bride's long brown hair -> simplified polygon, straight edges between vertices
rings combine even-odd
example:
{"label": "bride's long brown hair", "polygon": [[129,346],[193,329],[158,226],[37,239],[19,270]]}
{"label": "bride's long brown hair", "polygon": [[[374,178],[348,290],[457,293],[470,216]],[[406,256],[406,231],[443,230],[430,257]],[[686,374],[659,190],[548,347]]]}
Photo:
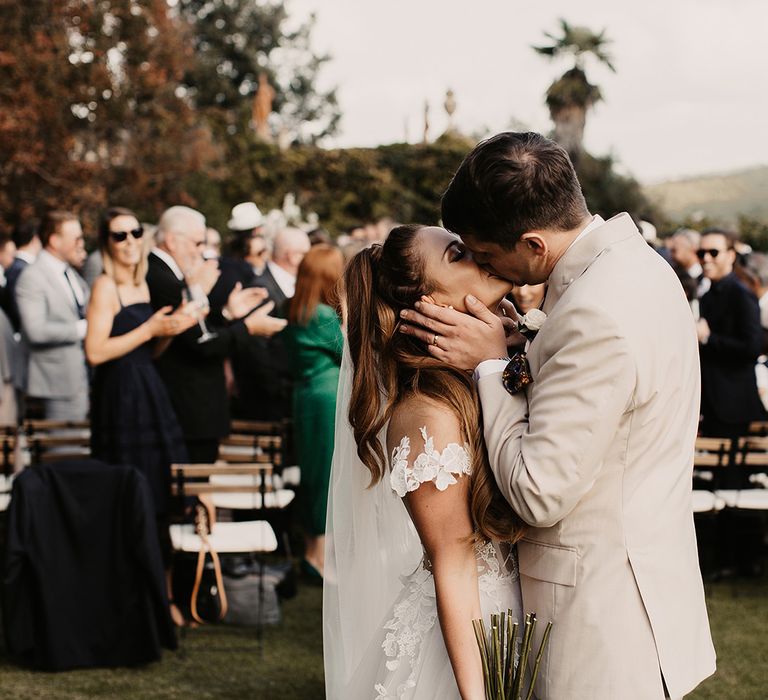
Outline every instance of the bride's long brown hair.
{"label": "bride's long brown hair", "polygon": [[348,323],[348,339],[354,374],[349,414],[361,459],[371,473],[371,485],[378,483],[387,471],[387,458],[377,436],[391,418],[395,405],[406,396],[424,396],[450,409],[459,420],[463,437],[469,446],[472,469],[470,492],[470,510],[476,530],[486,537],[514,541],[522,537],[524,525],[507,504],[496,484],[490,468],[482,435],[480,407],[475,384],[470,374],[452,367],[430,356],[421,342],[398,331],[399,312],[414,305],[422,296],[436,291],[439,285],[426,279],[424,262],[416,250],[415,241],[422,225],[407,225],[393,228],[384,244],[362,250],[350,261],[344,276]]}

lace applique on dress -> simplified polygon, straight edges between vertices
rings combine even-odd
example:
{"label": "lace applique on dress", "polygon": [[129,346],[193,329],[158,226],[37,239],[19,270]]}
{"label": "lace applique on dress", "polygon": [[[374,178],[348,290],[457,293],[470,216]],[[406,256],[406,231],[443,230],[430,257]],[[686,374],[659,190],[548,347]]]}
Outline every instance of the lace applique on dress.
{"label": "lace applique on dress", "polygon": [[[425,554],[422,564],[412,575],[402,578],[406,590],[393,610],[393,617],[385,623],[386,636],[381,646],[386,658],[386,669],[391,672],[398,670],[404,661],[410,664],[410,674],[393,689],[388,690],[385,684],[380,682],[375,685],[375,700],[399,700],[404,697],[412,697],[408,692],[416,686],[416,678],[423,641],[437,621],[437,612],[434,579]],[[494,612],[503,612],[507,608],[502,603],[503,591],[508,589],[519,578],[514,548],[507,552],[499,551],[493,542],[483,539],[474,545],[477,568],[479,592],[492,602]],[[499,553],[507,558],[502,561],[498,558]]]}
{"label": "lace applique on dress", "polygon": [[383,627],[387,631],[382,648],[387,659],[386,667],[390,672],[398,669],[402,661],[407,659],[411,666],[411,672],[406,680],[397,687],[395,696],[390,695],[383,684],[376,684],[375,689],[378,694],[376,700],[395,697],[400,698],[411,688],[415,686],[414,671],[421,649],[421,644],[424,637],[433,627],[437,619],[437,611],[435,600],[434,580],[430,572],[422,567],[409,577],[402,578],[408,591],[394,607],[393,616]]}
{"label": "lace applique on dress", "polygon": [[439,491],[443,491],[450,485],[457,483],[457,476],[471,474],[471,466],[467,444],[461,445],[455,443],[449,443],[442,452],[435,449],[433,437],[428,437],[425,426],[419,429],[424,441],[424,449],[415,459],[412,466],[407,463],[411,450],[409,437],[404,436],[399,444],[393,451],[391,461],[390,483],[393,490],[402,498],[409,492],[416,490],[423,482],[432,481]]}

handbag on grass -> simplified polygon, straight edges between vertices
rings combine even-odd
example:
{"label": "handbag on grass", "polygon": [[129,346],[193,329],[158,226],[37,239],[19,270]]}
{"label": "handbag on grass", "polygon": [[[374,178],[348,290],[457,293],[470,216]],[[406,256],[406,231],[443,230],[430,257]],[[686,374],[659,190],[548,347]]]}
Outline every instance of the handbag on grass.
{"label": "handbag on grass", "polygon": [[[212,503],[207,499],[199,498],[195,505],[195,529],[202,542],[198,554],[190,601],[190,612],[194,620],[200,623],[221,621],[227,613],[227,601],[219,556],[210,543],[209,536],[215,524],[215,509]],[[210,553],[211,565],[206,564],[206,559]]]}

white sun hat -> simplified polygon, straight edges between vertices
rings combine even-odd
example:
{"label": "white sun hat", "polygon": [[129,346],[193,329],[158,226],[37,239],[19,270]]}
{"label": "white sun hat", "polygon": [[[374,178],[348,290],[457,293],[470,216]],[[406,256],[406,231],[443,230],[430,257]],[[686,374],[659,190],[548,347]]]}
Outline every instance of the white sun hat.
{"label": "white sun hat", "polygon": [[262,225],[265,218],[255,203],[251,202],[244,202],[234,206],[231,212],[231,217],[227,225],[230,230],[237,231],[244,231],[253,229]]}

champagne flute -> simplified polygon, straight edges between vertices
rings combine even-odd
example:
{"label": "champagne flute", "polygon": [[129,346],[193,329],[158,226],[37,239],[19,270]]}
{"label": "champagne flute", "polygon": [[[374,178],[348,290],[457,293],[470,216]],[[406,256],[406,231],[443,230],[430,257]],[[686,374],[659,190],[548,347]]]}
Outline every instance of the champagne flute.
{"label": "champagne flute", "polygon": [[199,326],[201,330],[201,336],[197,339],[197,343],[201,344],[209,341],[217,336],[217,333],[209,331],[205,322],[205,315],[209,310],[210,307],[208,297],[199,284],[192,284],[183,290],[183,296],[185,303],[191,303],[196,312]]}

